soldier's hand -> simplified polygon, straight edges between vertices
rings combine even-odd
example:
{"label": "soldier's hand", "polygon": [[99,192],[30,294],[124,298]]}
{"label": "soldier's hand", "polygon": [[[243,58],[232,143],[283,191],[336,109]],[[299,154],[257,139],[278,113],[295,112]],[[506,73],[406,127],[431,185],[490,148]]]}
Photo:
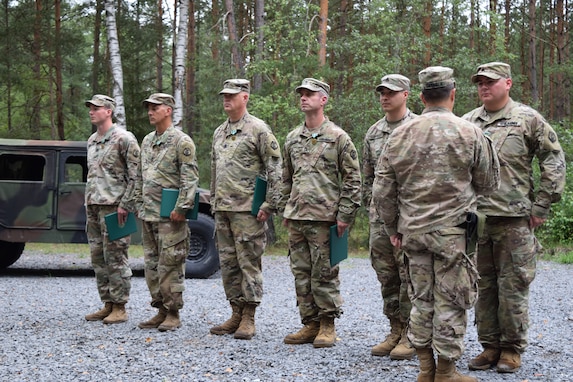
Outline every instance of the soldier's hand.
{"label": "soldier's hand", "polygon": [[345,231],[349,226],[349,224],[341,221],[337,220],[337,233],[338,237],[342,237],[343,236]]}
{"label": "soldier's hand", "polygon": [[269,214],[263,210],[260,209],[258,212],[257,217],[257,221],[263,222],[267,220],[270,216],[270,214]]}
{"label": "soldier's hand", "polygon": [[393,246],[396,248],[400,249],[402,245],[402,234],[395,234],[397,235],[392,235],[390,236],[390,240]]}
{"label": "soldier's hand", "polygon": [[530,217],[529,224],[530,229],[532,229],[532,230],[543,224],[546,220],[545,218],[541,218],[536,216],[531,215]]}
{"label": "soldier's hand", "polygon": [[179,222],[187,220],[185,214],[180,214],[173,210],[170,214],[170,220],[172,221]]}
{"label": "soldier's hand", "polygon": [[117,212],[118,222],[119,226],[123,226],[125,223],[127,219],[128,211],[120,207],[117,208]]}

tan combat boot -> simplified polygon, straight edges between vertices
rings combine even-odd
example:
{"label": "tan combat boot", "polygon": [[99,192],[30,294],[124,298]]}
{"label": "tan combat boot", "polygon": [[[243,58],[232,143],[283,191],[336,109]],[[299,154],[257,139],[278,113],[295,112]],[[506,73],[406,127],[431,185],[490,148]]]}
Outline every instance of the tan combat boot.
{"label": "tan combat boot", "polygon": [[416,354],[416,350],[410,342],[407,336],[408,328],[408,324],[403,324],[403,329],[401,333],[401,337],[398,343],[390,352],[390,358],[394,360],[405,360],[410,359]]}
{"label": "tan combat boot", "polygon": [[284,344],[299,344],[312,343],[318,334],[320,329],[320,323],[317,321],[311,321],[306,324],[299,331],[295,333],[289,334],[284,338]]}
{"label": "tan combat boot", "polygon": [[389,355],[392,350],[397,346],[399,342],[401,337],[401,333],[403,329],[403,325],[400,320],[394,319],[390,319],[391,330],[384,341],[379,344],[375,346],[371,349],[371,354],[375,356],[385,356]]}
{"label": "tan combat boot", "polygon": [[105,304],[103,308],[96,312],[91,314],[86,315],[85,318],[88,321],[100,321],[107,317],[112,311],[113,306],[113,302],[105,302]]}
{"label": "tan combat boot", "polygon": [[210,329],[210,333],[217,335],[232,334],[238,329],[241,322],[242,316],[242,310],[243,310],[241,306],[235,303],[231,303],[232,313],[231,317],[226,321],[220,325],[215,326]]}
{"label": "tan combat boot", "polygon": [[469,370],[486,370],[496,365],[500,357],[501,351],[499,348],[489,347],[484,347],[484,351],[474,358],[469,361],[468,366]]}
{"label": "tan combat boot", "polygon": [[476,378],[459,373],[456,369],[454,361],[451,361],[438,357],[438,361],[435,376],[433,382],[475,382],[479,381]]}
{"label": "tan combat boot", "polygon": [[158,328],[161,324],[166,318],[167,314],[167,310],[165,307],[161,306],[159,309],[158,313],[153,317],[150,320],[142,322],[138,324],[138,327],[142,329],[153,329]]}
{"label": "tan combat boot", "polygon": [[336,335],[334,321],[334,317],[322,317],[320,321],[320,329],[318,333],[313,342],[313,346],[316,348],[331,347],[333,346],[336,340]]}
{"label": "tan combat boot", "polygon": [[234,334],[234,339],[239,339],[250,340],[254,336],[256,332],[255,321],[255,313],[257,305],[255,304],[246,304],[243,308],[241,321],[239,326]]}
{"label": "tan combat boot", "polygon": [[125,322],[128,320],[128,316],[125,307],[125,303],[118,304],[114,303],[113,305],[112,312],[107,317],[103,319],[104,324],[115,324]]}
{"label": "tan combat boot", "polygon": [[420,365],[420,372],[417,377],[417,382],[434,382],[434,378],[436,370],[434,355],[432,348],[421,348],[416,350]]}
{"label": "tan combat boot", "polygon": [[176,309],[172,310],[168,310],[167,313],[165,320],[158,326],[158,330],[163,332],[166,331],[171,331],[175,330],[181,326],[181,323],[179,315],[179,311]]}
{"label": "tan combat boot", "polygon": [[500,357],[496,369],[498,373],[513,373],[520,369],[521,363],[521,357],[519,353],[512,349],[502,349]]}

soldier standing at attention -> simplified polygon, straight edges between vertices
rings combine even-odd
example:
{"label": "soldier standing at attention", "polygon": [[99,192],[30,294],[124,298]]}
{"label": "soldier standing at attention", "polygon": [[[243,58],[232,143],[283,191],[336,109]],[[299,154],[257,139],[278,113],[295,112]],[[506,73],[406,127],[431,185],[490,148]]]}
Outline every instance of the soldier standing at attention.
{"label": "soldier standing at attention", "polygon": [[[194,142],[188,135],[174,127],[172,123],[172,114],[175,102],[171,94],[155,93],[143,101],[143,105],[147,108],[150,124],[155,126],[155,130],[144,137],[141,148],[141,192],[142,204],[138,214],[142,221],[142,232],[146,280],[151,296],[151,305],[160,311],[153,318],[139,324],[140,329],[157,328],[161,331],[175,330],[181,325],[179,311],[183,306],[183,297],[185,273],[185,262],[189,249],[189,231],[185,214],[194,207],[194,200],[198,182],[198,169]],[[169,218],[160,216],[162,188],[179,189],[178,198]]]}
{"label": "soldier standing at attention", "polygon": [[376,90],[380,95],[380,104],[386,115],[370,127],[364,138],[362,167],[363,177],[362,191],[363,205],[369,209],[370,227],[370,257],[372,266],[381,285],[381,291],[384,303],[384,313],[390,321],[391,331],[384,341],[372,348],[371,353],[376,356],[384,356],[389,355],[393,359],[411,359],[415,352],[407,337],[408,322],[411,306],[408,296],[403,253],[393,247],[384,228],[384,224],[378,215],[375,207],[371,206],[372,192],[372,187],[375,177],[375,168],[387,138],[396,127],[416,117],[407,107],[407,102],[410,90],[410,82],[408,78],[399,74],[390,74],[383,77]]}
{"label": "soldier standing at attention", "polygon": [[357,151],[348,134],[324,116],[324,108],[328,100],[330,88],[328,84],[312,78],[306,78],[296,90],[300,95],[300,106],[305,115],[305,122],[287,135],[284,147],[281,209],[289,235],[290,266],[295,279],[297,302],[303,325],[302,329],[285,337],[284,342],[288,344],[312,343],[317,348],[334,346],[336,338],[334,319],[341,315],[342,298],[340,294],[339,265],[330,266],[330,226],[337,224],[338,237],[342,235],[354,220],[361,198],[361,177]]}
{"label": "soldier standing at attention", "polygon": [[109,242],[104,216],[117,211],[118,224],[124,224],[129,211],[135,211],[134,184],[137,177],[137,167],[139,162],[140,150],[137,140],[133,134],[115,125],[111,119],[116,105],[115,100],[109,96],[97,94],[84,103],[89,109],[90,121],[98,130],[90,136],[87,143],[87,153],[88,169],[85,198],[87,220],[86,229],[94,271],[100,298],[104,305],[102,309],[84,317],[89,321],[102,321],[108,325],[127,321],[128,317],[125,306],[129,299],[132,273],[128,263],[129,236]]}
{"label": "soldier standing at attention", "polygon": [[[416,350],[420,364],[419,382],[442,382],[446,381],[473,382],[477,379],[457,373],[455,362],[463,353],[467,317],[466,310],[471,308],[476,299],[478,274],[474,262],[474,253],[467,253],[466,222],[468,214],[476,211],[478,195],[494,192],[499,187],[499,163],[490,142],[476,126],[455,116],[452,112],[455,98],[455,83],[452,69],[440,66],[427,68],[418,73],[422,89],[421,98],[425,105],[423,113],[417,118],[395,129],[388,139],[377,166],[372,198],[394,247],[403,248],[409,279],[409,289],[412,306],[410,317],[409,338]],[[436,369],[434,349],[438,357]]]}
{"label": "soldier standing at attention", "polygon": [[[219,94],[223,96],[223,107],[229,118],[214,131],[211,158],[211,208],[215,215],[217,238],[223,284],[227,300],[230,302],[232,313],[230,318],[222,324],[211,328],[210,333],[218,335],[233,334],[236,339],[251,339],[255,334],[255,311],[263,296],[262,256],[266,245],[266,221],[276,210],[280,194],[280,180],[282,165],[280,148],[269,126],[263,121],[251,115],[247,110],[250,92],[250,82],[244,79],[231,79],[224,82],[223,87]],[[260,207],[256,216],[251,215],[255,185],[257,176],[267,180],[267,188],[266,199]]]}
{"label": "soldier standing at attention", "polygon": [[[493,141],[501,166],[501,185],[499,191],[479,200],[478,210],[487,216],[484,235],[479,242],[477,265],[481,278],[479,282],[479,296],[475,308],[478,338],[485,351],[469,361],[469,368],[473,370],[486,370],[495,365],[499,373],[513,373],[521,367],[521,356],[527,346],[529,287],[535,276],[536,266],[536,252],[540,247],[534,235],[534,229],[544,223],[548,216],[551,204],[560,200],[564,188],[566,166],[563,152],[555,132],[540,114],[532,108],[513,101],[509,95],[512,84],[510,65],[499,62],[493,62],[479,66],[471,81],[477,84],[478,94],[483,105],[462,116],[480,127]],[[532,164],[534,157],[538,158],[541,173],[539,187],[534,189]]]}

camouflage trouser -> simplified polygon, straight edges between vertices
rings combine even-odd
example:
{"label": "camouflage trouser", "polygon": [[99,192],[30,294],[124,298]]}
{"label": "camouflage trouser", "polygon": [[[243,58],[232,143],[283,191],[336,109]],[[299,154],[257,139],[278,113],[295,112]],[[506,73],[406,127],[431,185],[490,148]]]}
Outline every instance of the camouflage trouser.
{"label": "camouflage trouser", "polygon": [[477,264],[481,279],[479,283],[479,297],[475,308],[478,333],[478,338],[481,344],[495,347],[512,348],[518,352],[523,352],[527,346],[527,332],[529,324],[528,310],[529,302],[529,287],[535,276],[536,268],[536,262],[537,242],[529,226],[529,219],[523,217],[515,218],[487,217],[484,236],[478,241],[478,253]]}
{"label": "camouflage trouser", "polygon": [[373,222],[370,226],[370,257],[372,266],[381,285],[381,290],[384,306],[383,313],[390,319],[395,319],[407,324],[410,313],[411,305],[408,295],[406,269],[404,262],[403,251],[395,249],[392,245],[389,237],[384,228],[384,223]]}
{"label": "camouflage trouser", "polygon": [[261,260],[266,244],[265,227],[267,223],[257,221],[249,212],[221,212],[217,211],[215,215],[218,248],[223,284],[227,299],[231,302],[239,304],[247,303],[260,304],[263,294],[263,281]]}
{"label": "camouflage trouser", "polygon": [[95,272],[97,286],[101,302],[128,303],[130,293],[132,272],[129,266],[128,257],[128,252],[130,241],[130,236],[125,237],[114,241],[109,242],[104,216],[117,211],[117,206],[97,205],[87,205],[86,210],[87,218],[86,229],[91,256],[91,262]]}
{"label": "camouflage trouser", "polygon": [[412,307],[408,338],[417,349],[432,346],[441,358],[455,360],[460,358],[464,350],[464,339],[467,323],[467,311],[476,301],[478,274],[473,260],[465,254],[466,244],[465,229],[454,227],[424,234],[404,235],[402,245],[407,261],[409,290]]}
{"label": "camouflage trouser", "polygon": [[341,308],[343,300],[340,294],[339,266],[330,267],[330,251],[329,242],[330,238],[329,227],[335,223],[327,222],[321,222],[289,220],[288,230],[289,234],[290,267],[295,279],[295,286],[299,310],[303,324],[316,320],[323,316],[338,317],[342,314]]}
{"label": "camouflage trouser", "polygon": [[186,221],[180,222],[164,221],[166,222],[143,222],[142,227],[143,231],[142,235],[145,265],[145,277],[152,298],[151,305],[157,308],[163,305],[167,310],[180,310],[183,306],[183,296],[185,276],[185,263],[189,248],[189,229]]}

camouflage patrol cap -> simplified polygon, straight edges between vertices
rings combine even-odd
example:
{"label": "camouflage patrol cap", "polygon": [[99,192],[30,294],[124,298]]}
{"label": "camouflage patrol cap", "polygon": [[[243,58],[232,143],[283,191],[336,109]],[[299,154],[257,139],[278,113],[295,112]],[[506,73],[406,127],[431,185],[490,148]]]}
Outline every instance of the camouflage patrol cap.
{"label": "camouflage patrol cap", "polygon": [[511,78],[511,70],[510,65],[500,62],[491,62],[479,66],[476,73],[471,77],[472,82],[475,83],[478,81],[478,76],[483,76],[492,79],[497,80],[501,78]]}
{"label": "camouflage patrol cap", "polygon": [[381,82],[376,88],[376,92],[381,92],[383,88],[387,88],[393,91],[410,91],[410,80],[406,77],[399,74],[390,74],[382,77]]}
{"label": "camouflage patrol cap", "polygon": [[250,93],[250,82],[245,79],[229,79],[224,82],[223,89],[218,94],[237,94],[241,92],[245,92]]}
{"label": "camouflage patrol cap", "polygon": [[307,78],[303,79],[302,84],[296,88],[296,92],[300,93],[300,89],[305,89],[309,90],[313,92],[322,92],[326,94],[328,97],[330,90],[330,86],[326,83],[316,79],[312,78]]}
{"label": "camouflage patrol cap", "polygon": [[143,100],[142,103],[144,107],[147,107],[149,103],[157,105],[159,105],[163,104],[168,106],[172,108],[174,108],[175,104],[175,100],[174,100],[173,96],[170,95],[165,93],[155,93],[151,95],[147,99]]}
{"label": "camouflage patrol cap", "polygon": [[423,90],[427,89],[431,89],[445,87],[450,84],[456,84],[453,75],[453,69],[447,67],[437,66],[432,66],[434,67],[429,67],[419,72],[419,81],[422,86]]}
{"label": "camouflage patrol cap", "polygon": [[106,107],[111,110],[114,111],[116,106],[116,103],[114,99],[106,95],[99,94],[93,95],[92,100],[86,100],[85,102],[85,106],[88,107],[91,105],[98,107]]}

